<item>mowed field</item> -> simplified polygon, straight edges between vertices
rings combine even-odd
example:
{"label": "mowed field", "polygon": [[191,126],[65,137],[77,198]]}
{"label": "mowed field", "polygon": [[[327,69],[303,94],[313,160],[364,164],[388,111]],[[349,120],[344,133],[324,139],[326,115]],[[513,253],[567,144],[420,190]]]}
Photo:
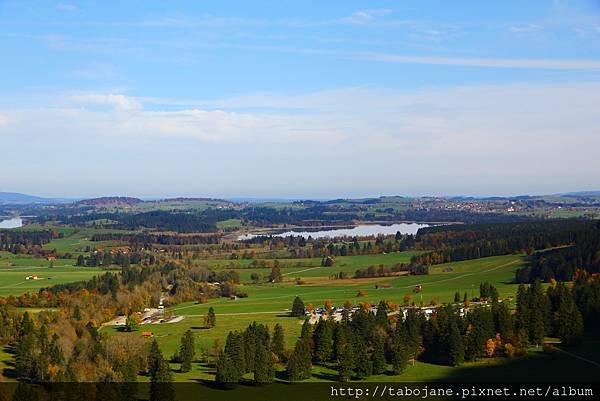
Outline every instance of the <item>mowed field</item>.
{"label": "mowed field", "polygon": [[[144,325],[138,332],[128,333],[120,332],[116,327],[106,326],[101,330],[110,335],[139,336],[141,331],[152,331],[165,356],[171,356],[178,349],[180,340],[185,331],[189,329],[195,332],[199,350],[212,350],[216,341],[224,342],[230,330],[243,330],[254,321],[265,324],[272,328],[277,322],[283,326],[288,347],[292,347],[300,333],[302,320],[287,315],[295,296],[300,296],[306,304],[311,303],[320,307],[326,299],[331,299],[335,305],[341,305],[347,300],[357,304],[364,301],[376,303],[380,300],[390,300],[402,305],[404,296],[408,294],[418,303],[423,293],[423,303],[428,304],[431,299],[441,302],[452,302],[455,292],[478,295],[479,283],[486,281],[494,283],[503,298],[515,295],[517,286],[511,283],[516,269],[523,264],[521,255],[508,255],[434,266],[427,276],[409,276],[363,279],[329,280],[330,269],[335,270],[337,266],[312,270],[310,278],[299,274],[307,283],[299,286],[292,281],[274,284],[246,284],[239,287],[250,296],[233,300],[223,298],[211,299],[207,304],[185,303],[170,308],[175,314],[185,316],[184,320],[174,324]],[[371,380],[431,380],[447,376],[452,368],[422,363],[418,363],[404,374],[394,379],[390,377],[375,377]],[[214,371],[211,366],[197,363],[191,373],[176,373],[176,380],[183,381],[203,379],[212,380]],[[217,327],[204,329],[203,318],[209,307],[213,307],[217,315]],[[316,381],[329,379],[336,373],[320,366],[312,379]],[[394,288],[380,290],[373,288],[380,283],[390,283]],[[413,294],[413,288],[420,283],[423,289],[421,294]],[[363,297],[357,297],[360,288],[368,294]]]}
{"label": "mowed field", "polygon": [[[0,252],[0,296],[19,295],[28,292],[37,292],[39,289],[57,284],[86,280],[103,272],[100,268],[74,267],[75,260],[69,259],[57,259],[51,263],[45,259],[37,258],[16,256],[6,252]],[[27,280],[26,276],[38,275],[39,280]]]}
{"label": "mowed field", "polygon": [[[422,300],[427,305],[432,299],[439,303],[452,302],[455,292],[459,291],[461,295],[467,292],[469,297],[478,295],[480,282],[487,281],[493,283],[498,289],[502,297],[508,297],[515,294],[517,286],[512,283],[515,270],[524,264],[521,255],[507,255],[445,264],[432,267],[429,275],[337,280],[329,278],[329,274],[337,272],[337,267],[318,267],[308,271],[294,273],[292,277],[300,277],[306,284],[298,285],[292,280],[281,283],[251,284],[240,285],[240,289],[248,294],[247,298],[232,300],[224,298],[212,299],[206,304],[198,304],[191,302],[178,305],[173,308],[176,314],[193,316],[205,314],[210,306],[214,307],[217,314],[270,312],[268,313],[281,313],[289,309],[295,296],[300,296],[306,304],[311,303],[315,306],[322,306],[325,300],[330,299],[338,306],[342,306],[345,301],[349,300],[354,303],[367,302],[376,303],[380,300],[388,300],[401,304],[405,295],[410,295],[417,304]],[[383,283],[391,284],[393,288],[376,290],[375,285]],[[419,283],[422,287],[421,293],[417,294],[412,291]],[[368,294],[363,297],[357,297],[360,288]],[[257,269],[268,275],[269,269]]]}
{"label": "mowed field", "polygon": [[[285,258],[277,259],[280,264],[283,276],[288,280],[293,280],[298,277],[325,277],[339,273],[344,272],[353,277],[356,270],[373,266],[377,267],[381,265],[388,267],[400,263],[409,263],[413,256],[423,253],[422,251],[406,251],[404,252],[395,252],[387,254],[364,255],[352,256],[340,256],[335,258],[335,265],[321,268],[321,258],[305,258],[287,259]],[[219,268],[236,270],[240,275],[241,280],[248,282],[252,273],[258,273],[264,277],[269,276],[271,268],[256,268],[248,267],[254,260],[248,260],[208,259],[200,262],[200,264],[217,269]]]}

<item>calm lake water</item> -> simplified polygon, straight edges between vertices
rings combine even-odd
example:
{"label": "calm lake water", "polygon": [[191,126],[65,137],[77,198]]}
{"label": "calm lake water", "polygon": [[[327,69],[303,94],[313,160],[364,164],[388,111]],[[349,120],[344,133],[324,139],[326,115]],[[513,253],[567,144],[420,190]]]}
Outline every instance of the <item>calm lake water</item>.
{"label": "calm lake water", "polygon": [[[365,236],[382,234],[387,235],[394,234],[398,231],[403,234],[416,234],[419,228],[429,227],[429,224],[407,223],[398,223],[389,225],[380,225],[376,224],[370,225],[360,225],[350,228],[318,229],[311,231],[307,229],[293,229],[286,231],[273,232],[271,235],[281,237],[292,236],[301,236],[305,238],[311,237],[316,238],[348,236]],[[252,239],[259,234],[245,234],[239,236],[238,240]],[[260,234],[264,236],[269,234]]]}
{"label": "calm lake water", "polygon": [[23,221],[20,217],[16,217],[14,218],[6,219],[0,221],[0,228],[15,228],[22,227],[23,223]]}

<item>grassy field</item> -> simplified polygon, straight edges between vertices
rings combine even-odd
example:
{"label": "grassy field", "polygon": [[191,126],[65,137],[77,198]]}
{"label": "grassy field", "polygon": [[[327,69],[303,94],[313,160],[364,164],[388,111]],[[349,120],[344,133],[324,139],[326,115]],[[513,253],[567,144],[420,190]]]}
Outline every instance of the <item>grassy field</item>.
{"label": "grassy field", "polygon": [[[327,277],[341,272],[345,272],[352,276],[357,269],[366,268],[370,266],[391,266],[398,263],[408,263],[413,256],[422,253],[421,251],[407,251],[405,252],[395,252],[387,254],[364,255],[354,256],[341,256],[335,258],[335,263],[332,267],[321,268],[321,258],[313,258],[277,259],[280,264],[282,273],[287,280],[292,280],[298,277]],[[236,269],[240,275],[242,281],[250,281],[250,275],[253,273],[258,273],[264,276],[270,274],[271,268],[251,268],[247,267],[254,261],[250,259],[235,260],[223,259],[208,259],[200,262],[200,264],[215,268],[232,269]]]}
{"label": "grassy field", "polygon": [[[55,261],[55,267],[49,269],[47,261],[43,260],[45,266],[35,266],[35,262],[18,258],[16,267],[8,267],[0,265],[0,296],[19,295],[28,292],[37,292],[39,289],[53,285],[89,279],[96,275],[101,274],[103,271],[97,268],[75,267],[71,264],[67,266],[61,266],[60,260]],[[36,280],[26,280],[26,277],[36,274],[40,279]],[[40,259],[31,259],[35,261]]]}
{"label": "grassy field", "polygon": [[[171,308],[175,314],[186,316],[179,323],[143,326],[139,331],[152,331],[165,356],[171,356],[178,349],[180,340],[185,331],[189,329],[195,332],[199,350],[212,350],[217,339],[223,344],[228,333],[233,330],[243,330],[254,321],[265,324],[272,328],[277,322],[283,326],[288,347],[292,347],[300,333],[302,320],[286,315],[295,296],[299,295],[306,302],[321,306],[325,299],[332,299],[338,306],[348,299],[356,304],[363,301],[375,303],[382,299],[391,300],[401,304],[405,294],[410,294],[418,302],[420,295],[413,294],[412,290],[416,284],[422,284],[424,300],[437,299],[441,302],[451,302],[456,291],[478,293],[480,281],[489,281],[495,284],[503,297],[514,295],[517,286],[510,283],[514,275],[514,270],[522,264],[522,257],[518,255],[508,255],[436,266],[428,276],[412,276],[365,279],[329,280],[327,268],[317,268],[326,275],[306,277],[307,284],[297,285],[290,282],[256,285],[245,285],[241,287],[250,297],[233,300],[222,298],[210,300],[207,304],[184,303]],[[416,366],[411,366],[403,376],[373,376],[370,381],[412,381],[435,380],[451,376],[455,369],[447,367],[417,362]],[[176,381],[212,380],[213,367],[205,363],[196,363],[193,370],[187,373],[175,373]],[[209,329],[204,329],[203,316],[212,305],[217,313],[217,326]],[[322,367],[317,367],[310,381],[321,381],[331,379],[336,371]],[[101,330],[110,335],[139,336],[140,332],[127,333],[121,332],[115,327],[106,326]],[[464,369],[481,365],[491,365],[505,363],[504,359],[490,359],[476,364],[467,364]],[[374,290],[374,284],[384,282],[392,284],[394,288],[383,290]],[[357,297],[357,291],[362,288],[368,293],[366,297]]]}
{"label": "grassy field", "polygon": [[[439,302],[451,302],[456,291],[477,296],[480,282],[489,281],[496,286],[503,297],[514,295],[518,286],[511,284],[515,269],[522,265],[522,257],[518,255],[508,255],[434,266],[430,275],[338,280],[328,280],[329,270],[336,267],[321,268],[292,275],[292,277],[300,276],[306,283],[299,286],[292,281],[274,284],[241,285],[240,289],[248,293],[249,297],[232,300],[223,298],[213,299],[205,304],[185,303],[174,307],[175,313],[185,315],[200,315],[205,313],[211,305],[219,313],[282,312],[288,309],[296,295],[300,296],[306,304],[311,303],[320,307],[326,299],[330,299],[337,305],[342,305],[347,299],[355,303],[366,301],[375,303],[383,299],[402,304],[405,295],[409,295],[418,303],[421,299],[427,304],[432,300]],[[381,283],[390,283],[394,288],[376,290],[375,285]],[[422,284],[422,291],[419,295],[412,292],[416,284]],[[368,294],[364,297],[357,297],[358,289],[364,289]],[[322,271],[321,276],[308,276],[308,273],[315,274]]]}

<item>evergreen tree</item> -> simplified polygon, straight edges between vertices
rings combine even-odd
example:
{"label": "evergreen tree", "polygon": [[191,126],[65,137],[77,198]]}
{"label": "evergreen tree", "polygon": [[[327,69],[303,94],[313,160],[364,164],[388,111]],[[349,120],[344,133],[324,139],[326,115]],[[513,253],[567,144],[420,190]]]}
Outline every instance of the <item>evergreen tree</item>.
{"label": "evergreen tree", "polygon": [[373,347],[372,354],[373,374],[381,374],[385,373],[387,369],[387,365],[385,357],[385,335],[377,332],[373,334]]}
{"label": "evergreen tree", "polygon": [[304,316],[305,308],[304,302],[301,299],[300,297],[296,296],[293,302],[292,308],[291,311],[291,316],[298,317]]}
{"label": "evergreen tree", "polygon": [[351,332],[344,328],[339,328],[336,343],[336,353],[338,365],[339,378],[337,379],[341,382],[345,382],[349,380],[355,367],[356,358],[355,355],[355,348],[351,336]]}
{"label": "evergreen tree", "polygon": [[23,336],[19,342],[17,342],[15,352],[15,366],[18,375],[25,378],[33,378],[35,374],[35,351],[37,344],[35,333],[31,332]]}
{"label": "evergreen tree", "polygon": [[402,324],[398,324],[391,340],[390,351],[390,356],[392,367],[392,371],[394,375],[400,375],[405,369],[409,359],[408,338],[408,333],[406,327]]}
{"label": "evergreen tree", "polygon": [[208,314],[207,312],[206,319],[206,327],[210,328],[216,326],[216,316],[213,307],[209,307]]}
{"label": "evergreen tree", "polygon": [[379,302],[376,315],[376,320],[377,324],[382,326],[387,327],[388,321],[388,312],[387,303],[383,300]]}
{"label": "evergreen tree", "polygon": [[156,371],[151,375],[150,394],[150,401],[173,401],[175,398],[175,390],[173,384],[173,377],[169,365],[165,360],[161,360],[158,364]]}
{"label": "evergreen tree", "polygon": [[454,299],[454,303],[456,303],[460,302],[460,294],[457,290],[457,292],[455,292]]}
{"label": "evergreen tree", "polygon": [[544,338],[549,331],[549,323],[550,307],[549,300],[545,295],[541,282],[537,280],[530,286],[530,309],[529,332],[529,340],[535,344],[541,344]]}
{"label": "evergreen tree", "polygon": [[276,355],[279,361],[283,362],[285,358],[284,342],[285,343],[283,327],[278,323],[274,327],[273,335],[270,348],[272,352]]}
{"label": "evergreen tree", "polygon": [[155,375],[159,368],[163,360],[163,356],[161,351],[156,340],[151,343],[148,355],[147,366],[148,372],[151,377]]}
{"label": "evergreen tree", "polygon": [[287,373],[289,381],[298,381],[306,379],[310,377],[312,365],[311,364],[311,355],[310,344],[308,338],[300,338],[296,343],[295,347],[287,363]]}
{"label": "evergreen tree", "polygon": [[527,287],[522,284],[520,284],[517,291],[517,296],[515,322],[515,333],[525,333],[528,335],[522,339],[529,340],[529,325],[531,318],[530,304],[531,304],[530,298],[530,294]]}
{"label": "evergreen tree", "polygon": [[333,349],[333,332],[332,323],[326,320],[321,317],[315,327],[313,334],[313,342],[315,345],[315,361],[320,362],[325,362],[330,360],[332,355]]}
{"label": "evergreen tree", "polygon": [[447,341],[446,339],[448,358],[448,364],[451,366],[458,366],[463,363],[464,359],[464,344],[456,323],[452,323],[449,328]]}
{"label": "evergreen tree", "polygon": [[[232,363],[233,369],[236,369],[236,377],[240,378],[245,373],[251,369],[247,367],[246,348],[244,345],[244,335],[236,331],[237,332],[230,332],[227,338],[224,350],[224,352],[227,357]],[[254,357],[252,353],[247,356],[251,359]]]}
{"label": "evergreen tree", "polygon": [[239,367],[235,366],[235,363],[226,352],[221,352],[217,358],[216,367],[216,373],[215,380],[217,384],[223,387],[230,388],[236,385],[239,381],[241,377],[239,373]]}
{"label": "evergreen tree", "polygon": [[260,341],[257,343],[256,350],[254,372],[254,380],[255,384],[262,385],[268,384],[273,382],[275,378],[275,364],[273,356],[269,349]]}
{"label": "evergreen tree", "polygon": [[509,310],[505,302],[494,301],[492,304],[492,311],[494,322],[495,332],[500,334],[503,339],[510,339],[513,335],[513,325],[514,327],[513,319]]}
{"label": "evergreen tree", "polygon": [[577,307],[569,289],[566,287],[564,293],[561,297],[559,306],[555,316],[557,330],[556,331],[557,336],[561,339],[562,343],[566,345],[572,345],[578,343],[583,335],[584,328],[582,315]]}
{"label": "evergreen tree", "polygon": [[355,366],[355,374],[357,378],[362,379],[369,377],[373,374],[373,363],[368,353],[366,344],[358,342],[356,348],[355,353],[357,356]]}
{"label": "evergreen tree", "polygon": [[181,372],[189,372],[192,366],[192,362],[195,356],[195,345],[194,336],[191,330],[187,330],[181,339],[179,355],[181,362]]}

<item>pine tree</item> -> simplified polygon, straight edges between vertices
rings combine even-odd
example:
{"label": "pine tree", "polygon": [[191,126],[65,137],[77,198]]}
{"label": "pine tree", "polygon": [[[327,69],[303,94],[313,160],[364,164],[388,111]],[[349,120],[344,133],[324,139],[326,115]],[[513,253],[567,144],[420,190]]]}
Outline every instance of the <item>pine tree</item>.
{"label": "pine tree", "polygon": [[387,369],[387,365],[385,357],[385,342],[384,335],[377,333],[373,333],[373,348],[372,352],[373,374],[381,374],[385,373]]}
{"label": "pine tree", "polygon": [[291,311],[291,316],[298,317],[299,317],[303,316],[305,311],[305,307],[304,303],[300,297],[296,296],[293,302],[293,303]]}
{"label": "pine tree", "polygon": [[556,323],[557,331],[556,333],[564,345],[573,345],[579,342],[583,334],[584,328],[582,315],[577,306],[568,288],[565,288],[565,293],[561,297],[560,304],[556,313]]}
{"label": "pine tree", "polygon": [[333,347],[333,334],[332,323],[325,320],[321,317],[315,327],[313,334],[313,342],[315,345],[315,361],[320,362],[325,362],[330,360],[332,355]]}
{"label": "pine tree", "polygon": [[457,292],[455,292],[454,299],[454,303],[456,303],[460,302],[460,294],[457,290]]}
{"label": "pine tree", "polygon": [[383,300],[379,302],[376,315],[376,320],[377,324],[386,327],[388,323],[388,310],[387,303]]}
{"label": "pine tree", "polygon": [[187,330],[181,340],[179,355],[181,362],[181,372],[189,372],[192,366],[192,362],[195,356],[195,345],[194,336],[191,330]]}
{"label": "pine tree", "polygon": [[529,332],[529,323],[531,319],[530,306],[531,303],[530,298],[530,294],[526,285],[520,284],[517,291],[516,304],[515,327],[515,332]]}
{"label": "pine tree", "polygon": [[406,328],[403,324],[398,324],[391,340],[390,351],[390,356],[392,367],[392,371],[394,375],[400,375],[405,369],[409,359],[408,338],[408,333]]}
{"label": "pine tree", "polygon": [[226,352],[221,352],[217,358],[216,367],[216,374],[215,379],[216,383],[222,387],[229,388],[233,387],[240,381],[239,367],[236,367],[235,364],[230,357]]}
{"label": "pine tree", "polygon": [[[244,335],[236,331],[237,332],[230,332],[227,338],[224,350],[225,354],[233,364],[233,367],[236,371],[236,375],[238,378],[251,369],[247,365],[246,352],[246,348],[244,345]],[[248,355],[251,360],[253,357],[253,353]]]}
{"label": "pine tree", "polygon": [[311,374],[311,355],[310,346],[308,338],[300,338],[296,343],[295,347],[287,363],[287,370],[288,380],[293,382],[303,380],[309,378]]}
{"label": "pine tree", "polygon": [[279,361],[283,362],[285,358],[285,354],[284,345],[285,341],[283,328],[278,322],[274,328],[273,335],[270,348],[272,352],[276,355]]}
{"label": "pine tree", "polygon": [[355,353],[357,357],[356,356],[355,369],[355,374],[357,378],[362,379],[369,377],[373,374],[373,363],[368,353],[366,344],[359,342],[356,347]]}
{"label": "pine tree", "polygon": [[511,338],[513,335],[513,329],[514,325],[512,317],[510,311],[504,302],[493,301],[492,306],[492,311],[494,322],[495,332],[500,334],[502,338],[507,339]]}
{"label": "pine tree", "polygon": [[351,378],[353,370],[355,366],[355,357],[354,348],[352,343],[348,341],[345,341],[340,344],[340,347],[337,352],[338,354],[338,358],[339,382],[347,382]]}
{"label": "pine tree", "polygon": [[173,377],[169,365],[165,360],[161,360],[158,364],[156,371],[151,375],[150,394],[150,401],[173,401],[175,398],[175,390],[173,384]]}
{"label": "pine tree", "polygon": [[275,365],[273,356],[269,349],[265,346],[262,342],[258,341],[256,348],[254,372],[254,380],[255,384],[262,385],[268,384],[273,382],[275,378]]}
{"label": "pine tree", "polygon": [[458,328],[457,324],[455,322],[451,323],[449,328],[447,342],[446,342],[448,357],[448,364],[451,366],[458,366],[463,363],[464,359],[464,346],[463,341]]}
{"label": "pine tree", "polygon": [[154,376],[159,369],[160,365],[163,360],[163,356],[161,351],[156,340],[155,340],[150,344],[150,349],[148,355],[147,368],[148,366],[148,372],[150,376]]}
{"label": "pine tree", "polygon": [[530,302],[529,307],[530,318],[528,327],[529,329],[529,340],[535,344],[541,344],[549,329],[549,323],[550,307],[548,298],[545,296],[543,288],[540,281],[536,280],[531,286],[529,290],[529,298]]}
{"label": "pine tree", "polygon": [[210,307],[206,316],[206,327],[210,328],[216,326],[216,316],[213,307]]}

